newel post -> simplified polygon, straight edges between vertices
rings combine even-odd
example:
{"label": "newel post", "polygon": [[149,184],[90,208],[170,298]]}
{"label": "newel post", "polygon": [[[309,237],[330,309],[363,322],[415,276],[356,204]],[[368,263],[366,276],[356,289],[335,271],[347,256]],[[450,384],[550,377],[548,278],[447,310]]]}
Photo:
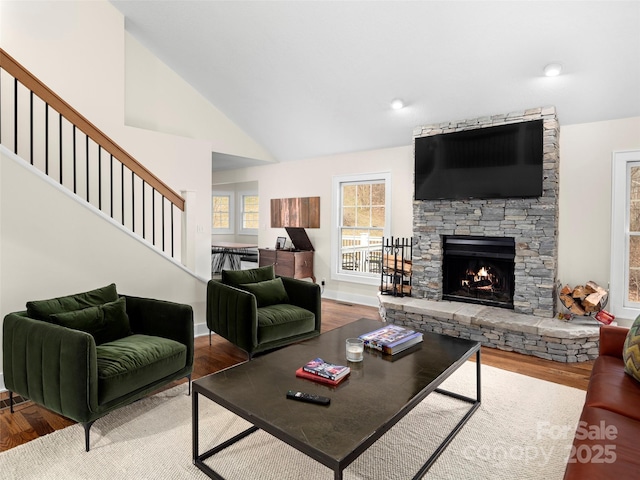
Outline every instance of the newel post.
{"label": "newel post", "polygon": [[181,263],[190,270],[195,272],[196,268],[196,228],[197,228],[195,215],[196,197],[196,192],[183,190],[181,194],[185,201],[185,207],[182,215],[181,230]]}

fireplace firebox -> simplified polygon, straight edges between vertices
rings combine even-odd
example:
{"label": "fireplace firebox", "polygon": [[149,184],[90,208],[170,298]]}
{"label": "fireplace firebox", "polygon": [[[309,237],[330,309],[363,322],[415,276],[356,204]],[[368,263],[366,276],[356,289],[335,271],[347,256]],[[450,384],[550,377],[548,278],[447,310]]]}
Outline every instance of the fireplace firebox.
{"label": "fireplace firebox", "polygon": [[443,236],[443,300],[458,301],[513,309],[514,288],[515,280],[514,276],[515,238],[503,237],[456,236]]}

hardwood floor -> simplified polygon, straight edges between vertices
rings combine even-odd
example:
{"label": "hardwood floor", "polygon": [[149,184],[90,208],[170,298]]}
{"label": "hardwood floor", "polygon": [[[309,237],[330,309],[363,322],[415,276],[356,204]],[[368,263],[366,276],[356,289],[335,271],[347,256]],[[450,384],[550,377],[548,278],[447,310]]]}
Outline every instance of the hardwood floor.
{"label": "hardwood floor", "polygon": [[[576,364],[566,364],[540,359],[530,356],[483,347],[481,362],[485,364],[548,381],[586,390],[592,365],[592,361]],[[75,423],[34,404],[29,400],[14,407],[15,414],[11,414],[8,407],[0,409],[0,452],[4,451]],[[195,339],[195,346],[193,380],[231,366],[246,360],[246,354],[236,347],[220,337],[213,335],[211,347],[207,335]],[[380,319],[377,308],[322,299],[322,331],[327,331],[363,317]],[[8,398],[5,392],[0,397],[0,401]]]}

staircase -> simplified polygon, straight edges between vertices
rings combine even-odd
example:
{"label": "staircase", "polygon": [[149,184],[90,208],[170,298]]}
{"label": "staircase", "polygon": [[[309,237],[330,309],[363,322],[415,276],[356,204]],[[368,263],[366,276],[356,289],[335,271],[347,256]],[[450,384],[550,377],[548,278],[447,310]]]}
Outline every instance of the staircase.
{"label": "staircase", "polygon": [[15,154],[68,190],[147,242],[154,248],[177,261],[180,256],[181,226],[185,208],[185,200],[28,71],[7,53],[0,48],[0,143]]}

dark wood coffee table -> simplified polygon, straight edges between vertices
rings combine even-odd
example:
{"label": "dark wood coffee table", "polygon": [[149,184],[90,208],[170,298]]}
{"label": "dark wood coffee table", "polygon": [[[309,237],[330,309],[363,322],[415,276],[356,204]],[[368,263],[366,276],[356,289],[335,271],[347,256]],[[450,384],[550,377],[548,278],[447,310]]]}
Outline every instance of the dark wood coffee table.
{"label": "dark wood coffee table", "polygon": [[[423,342],[392,357],[384,357],[377,352],[365,349],[364,362],[353,364],[351,377],[334,389],[295,376],[296,369],[317,356],[331,362],[346,364],[345,339],[369,332],[384,325],[377,320],[361,319],[311,339],[258,357],[253,360],[193,381],[192,408],[193,461],[198,468],[214,479],[225,480],[203,461],[259,429],[265,431],[333,470],[335,480],[341,480],[344,469],[433,391],[471,403],[469,410],[417,473],[414,479],[422,477],[479,406],[481,398],[480,346],[478,342],[425,332]],[[203,453],[199,453],[198,438],[198,402],[201,394],[254,425],[249,429]],[[476,399],[437,388],[441,383],[473,355],[476,354]],[[323,406],[289,400],[285,395],[288,389],[331,397],[331,405]]]}

